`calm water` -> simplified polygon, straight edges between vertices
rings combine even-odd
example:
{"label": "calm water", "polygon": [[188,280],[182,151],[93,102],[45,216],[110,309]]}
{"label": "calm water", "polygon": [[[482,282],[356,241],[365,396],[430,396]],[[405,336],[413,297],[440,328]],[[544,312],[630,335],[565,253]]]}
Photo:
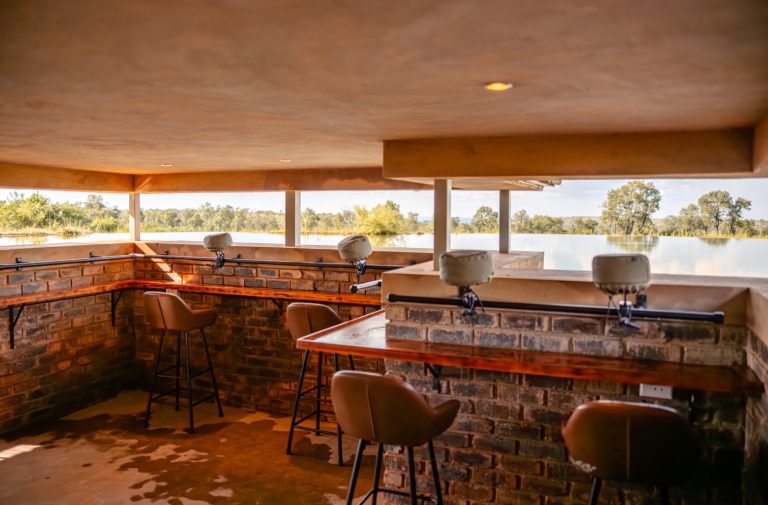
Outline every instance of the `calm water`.
{"label": "calm water", "polygon": [[[596,254],[618,252],[642,252],[650,257],[653,272],[661,273],[760,277],[768,277],[768,239],[706,239],[683,237],[628,237],[569,235],[535,235],[521,234],[512,236],[512,250],[544,252],[544,267],[548,269],[581,270],[590,270],[592,257]],[[0,237],[0,246],[9,246],[25,244],[127,240],[127,234],[95,234],[68,239],[57,237]],[[431,249],[432,245],[432,235],[404,235],[373,239],[374,246],[380,248],[403,247]],[[498,236],[494,234],[452,234],[451,244],[453,248],[498,249]],[[250,233],[232,233],[234,241],[246,243],[279,244],[283,243],[283,236],[278,234]],[[201,241],[206,232],[179,232],[175,233],[142,233],[142,240],[170,240]],[[301,238],[304,245],[334,245],[344,237],[340,235],[306,235]]]}

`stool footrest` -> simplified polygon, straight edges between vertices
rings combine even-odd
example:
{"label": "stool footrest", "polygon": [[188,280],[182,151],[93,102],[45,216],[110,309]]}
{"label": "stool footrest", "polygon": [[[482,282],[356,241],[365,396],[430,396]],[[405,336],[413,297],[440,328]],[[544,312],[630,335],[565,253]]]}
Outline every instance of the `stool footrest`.
{"label": "stool footrest", "polygon": [[313,411],[299,419],[293,422],[294,426],[298,425],[303,422],[314,416],[319,412],[321,414],[331,415],[335,416],[335,412],[334,411],[324,410],[313,410]]}
{"label": "stool footrest", "polygon": [[[387,493],[407,497],[411,497],[410,493],[394,489],[384,488],[379,487],[378,490],[370,489],[358,503],[358,505],[363,505],[370,497],[374,495],[374,492],[383,493]],[[422,503],[426,501],[426,502],[431,503],[437,503],[437,498],[425,495],[417,495],[417,499]]]}
{"label": "stool footrest", "polygon": [[[158,378],[173,379],[175,380],[185,378],[182,376],[172,375],[163,373],[170,369],[174,369],[176,367],[174,366],[168,369],[162,370],[157,376]],[[194,379],[205,374],[209,373],[210,369],[206,367],[197,371],[194,371],[191,375],[191,379]]]}
{"label": "stool footrest", "polygon": [[338,432],[334,431],[327,430],[321,429],[317,429],[305,426],[295,425],[293,429],[314,433],[318,435],[334,436],[334,437],[338,435]]}

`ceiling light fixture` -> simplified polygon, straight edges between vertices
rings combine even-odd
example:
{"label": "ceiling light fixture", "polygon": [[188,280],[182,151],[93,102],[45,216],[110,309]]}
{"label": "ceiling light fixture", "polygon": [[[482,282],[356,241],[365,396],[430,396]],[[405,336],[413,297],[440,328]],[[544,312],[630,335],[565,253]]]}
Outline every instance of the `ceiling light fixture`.
{"label": "ceiling light fixture", "polygon": [[493,82],[489,82],[484,84],[484,88],[488,91],[497,92],[510,90],[513,86],[513,83],[509,82],[495,81]]}
{"label": "ceiling light fixture", "polygon": [[164,167],[172,167],[173,165],[174,164],[167,163],[163,163],[159,166]]}
{"label": "ceiling light fixture", "polygon": [[280,161],[278,162],[285,163],[290,163],[293,161],[290,159],[283,158],[278,160]]}

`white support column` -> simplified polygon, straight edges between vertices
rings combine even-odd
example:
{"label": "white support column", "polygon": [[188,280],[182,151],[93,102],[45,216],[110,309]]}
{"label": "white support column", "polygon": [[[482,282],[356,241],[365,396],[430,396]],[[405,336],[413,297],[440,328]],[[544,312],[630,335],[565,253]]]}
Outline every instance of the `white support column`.
{"label": "white support column", "polygon": [[450,180],[434,180],[434,208],[433,219],[434,225],[433,270],[439,270],[439,256],[450,249],[451,217],[450,205],[451,199],[451,190],[452,184]]}
{"label": "white support column", "polygon": [[510,231],[511,233],[511,211],[510,190],[500,190],[499,195],[499,253],[509,253],[511,244]]}
{"label": "white support column", "polygon": [[285,191],[285,247],[294,247],[300,245],[301,231],[301,202],[300,191]]}
{"label": "white support column", "polygon": [[141,241],[141,228],[140,205],[140,193],[128,193],[129,201],[128,218],[129,236],[129,240],[136,241]]}

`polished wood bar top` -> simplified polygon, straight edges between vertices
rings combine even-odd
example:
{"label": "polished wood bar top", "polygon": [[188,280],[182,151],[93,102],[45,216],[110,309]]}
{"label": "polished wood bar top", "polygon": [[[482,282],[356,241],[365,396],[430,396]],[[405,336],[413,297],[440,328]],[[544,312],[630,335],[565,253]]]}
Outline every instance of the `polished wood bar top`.
{"label": "polished wood bar top", "polygon": [[183,284],[178,282],[168,281],[142,280],[138,279],[97,284],[89,286],[64,290],[57,290],[11,296],[0,297],[0,308],[61,300],[71,298],[96,295],[124,289],[171,289],[186,292],[231,296],[235,296],[293,301],[295,300],[324,303],[361,305],[378,307],[381,303],[379,295],[319,292],[313,291],[277,289],[214,285]]}
{"label": "polished wood bar top", "polygon": [[428,363],[438,365],[494,371],[632,384],[656,384],[688,389],[759,396],[763,390],[763,385],[748,367],[707,366],[644,360],[633,360],[558,353],[389,339],[385,338],[386,317],[383,309],[367,315],[306,336],[297,340],[297,348],[328,353],[338,353],[364,357]]}

